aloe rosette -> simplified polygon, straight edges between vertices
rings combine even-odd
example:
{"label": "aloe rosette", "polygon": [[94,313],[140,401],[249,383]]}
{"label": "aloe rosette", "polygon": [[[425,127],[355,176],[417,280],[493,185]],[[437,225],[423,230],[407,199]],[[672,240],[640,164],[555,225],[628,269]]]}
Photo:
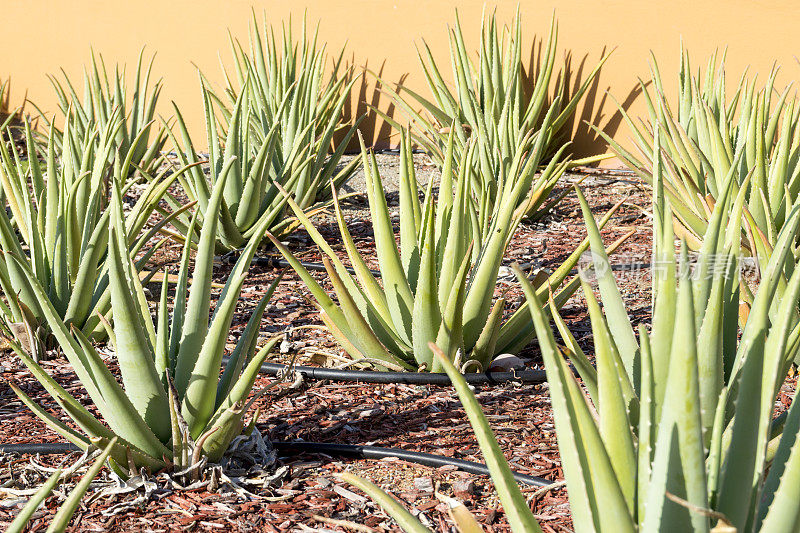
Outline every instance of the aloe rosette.
{"label": "aloe rosette", "polygon": [[[167,140],[167,132],[156,123],[155,112],[162,86],[161,80],[152,81],[152,71],[155,55],[145,62],[143,49],[139,55],[132,84],[128,83],[125,66],[115,65],[111,74],[102,56],[91,51],[90,64],[83,72],[83,92],[79,90],[62,68],[62,80],[52,75],[48,76],[57,98],[62,119],[72,115],[72,128],[81,138],[96,127],[102,129],[118,120],[117,116],[122,117],[122,124],[115,124],[111,157],[116,154],[131,154],[129,165],[121,169],[125,178],[132,177],[139,168],[152,176],[157,172],[163,160],[161,152]],[[39,110],[40,118],[48,128],[52,128],[58,148],[62,148],[61,139],[63,132],[55,127],[56,120]]]}
{"label": "aloe rosette", "polygon": [[259,26],[255,13],[252,20],[249,43],[247,47],[231,37],[230,46],[233,59],[233,75],[225,73],[226,82],[225,93],[228,103],[224,104],[224,98],[214,98],[220,105],[223,117],[228,121],[237,102],[243,96],[252,110],[249,123],[255,135],[263,139],[274,127],[278,128],[280,166],[288,167],[295,166],[309,158],[309,164],[305,166],[299,181],[308,192],[296,197],[299,204],[303,204],[303,195],[317,195],[321,199],[329,199],[327,185],[332,178],[337,185],[350,178],[358,164],[358,159],[340,166],[341,158],[364,116],[351,120],[346,117],[345,108],[350,99],[356,79],[350,70],[342,66],[345,48],[341,48],[337,55],[329,56],[327,43],[319,43],[319,24],[312,33],[307,30],[307,23],[304,17],[299,38],[295,40],[291,18],[283,25],[280,40],[276,35],[274,28],[267,25],[266,20]]}
{"label": "aloe rosette", "polygon": [[[26,320],[36,328],[48,329],[42,306],[45,300],[52,305],[59,317],[88,336],[104,335],[98,314],[107,314],[111,307],[107,258],[110,188],[112,183],[119,184],[125,194],[132,188],[136,180],[124,180],[121,169],[131,164],[133,151],[114,157],[115,133],[122,124],[118,111],[104,128],[96,127],[81,134],[73,128],[74,114],[68,117],[64,125],[62,147],[59,151],[53,126],[48,133],[48,143],[41,154],[29,123],[24,124],[27,158],[23,159],[16,145],[0,144],[0,183],[9,209],[0,210],[0,286],[6,300],[0,303],[0,313],[5,324],[20,324]],[[141,270],[148,258],[158,247],[147,244],[171,221],[169,217],[155,221],[149,220],[168,188],[186,169],[182,168],[168,176],[166,169],[155,176],[148,176],[150,182],[139,191],[138,197],[125,215],[126,241],[125,248],[132,258],[143,251],[147,252],[135,262],[137,270]],[[36,295],[28,290],[25,272],[17,266],[22,260],[44,290],[44,295]]]}
{"label": "aloe rosette", "polygon": [[26,273],[30,292],[41,298],[44,315],[61,349],[70,362],[105,423],[94,416],[57,383],[14,342],[15,351],[40,383],[79,427],[80,431],[73,430],[34,402],[16,387],[12,387],[22,401],[52,428],[71,442],[84,449],[92,443],[107,444],[113,437],[120,437],[111,454],[110,464],[123,476],[144,467],[153,471],[168,467],[179,471],[195,465],[204,458],[214,462],[220,458],[233,438],[241,433],[245,415],[255,399],[248,399],[262,363],[279,338],[273,338],[256,353],[259,325],[268,301],[277,284],[276,280],[256,308],[226,364],[222,362],[231,322],[247,270],[257,247],[258,239],[251,239],[230,274],[210,319],[215,233],[224,186],[222,179],[212,192],[194,261],[194,268],[189,287],[190,241],[185,242],[170,316],[168,308],[168,276],[164,276],[156,319],[152,319],[142,286],[125,248],[126,239],[119,188],[115,187],[109,242],[109,273],[114,326],[105,321],[122,380],[121,386],[88,339],[77,329],[68,327],[44,296],[44,289],[20,260],[18,265]]}
{"label": "aloe rosette", "polygon": [[[349,274],[344,264],[299,207],[290,199],[289,204],[315,243],[319,246],[338,301],[338,306],[313,277],[274,236],[272,241],[298,273],[311,292],[326,326],[351,357],[376,360],[384,366],[413,370],[439,371],[442,365],[434,359],[428,344],[435,341],[453,361],[458,354],[465,371],[484,371],[497,354],[522,349],[533,337],[534,331],[523,307],[504,322],[505,298],[495,298],[496,281],[505,251],[526,210],[519,202],[536,170],[535,165],[519,156],[511,166],[511,171],[528,178],[507,181],[501,196],[501,208],[494,217],[481,221],[480,207],[470,191],[470,171],[475,153],[474,145],[462,155],[464,160],[457,168],[454,162],[454,137],[450,137],[448,153],[437,197],[430,182],[423,201],[419,199],[411,149],[411,138],[407,131],[403,137],[400,163],[400,245],[396,244],[393,225],[374,155],[362,145],[362,156],[381,283],[377,280],[356,248],[336,199],[334,203],[337,220],[350,263],[355,270],[355,277]],[[558,290],[557,300],[563,304],[578,286],[577,279],[564,283],[570,272],[589,245],[586,241],[550,275],[536,278],[540,291]],[[606,215],[604,224],[616,208]],[[610,248],[620,245],[622,238]]]}
{"label": "aloe rosette", "polygon": [[[342,156],[361,119],[349,124],[343,121],[343,111],[355,79],[347,84],[338,74],[341,55],[326,80],[326,46],[317,46],[317,34],[307,36],[304,23],[301,39],[297,43],[292,36],[291,23],[285,28],[281,48],[272,32],[264,28],[264,38],[254,15],[249,52],[239,43],[230,38],[235,70],[233,79],[226,72],[227,86],[224,96],[217,95],[201,75],[210,172],[207,176],[199,166],[191,170],[181,182],[187,196],[203,205],[207,204],[210,189],[223,173],[228,175],[216,245],[221,252],[241,248],[265,220],[270,232],[280,235],[290,233],[299,224],[286,208],[286,201],[279,188],[286,189],[309,216],[329,205],[331,180],[338,188],[354,173],[359,163],[358,157],[341,165]],[[182,164],[205,163],[205,158],[198,155],[180,111],[175,106],[178,135],[170,134]],[[188,224],[188,215],[179,216],[178,224],[184,235]],[[180,206],[180,200],[172,199],[173,206]]]}
{"label": "aloe rosette", "polygon": [[[573,516],[579,531],[708,531],[723,528],[740,531],[791,531],[796,525],[800,504],[791,496],[800,482],[800,447],[797,443],[800,409],[794,404],[787,415],[773,420],[774,400],[800,347],[800,329],[796,309],[800,292],[800,272],[796,268],[788,280],[782,275],[786,259],[791,259],[790,243],[800,221],[800,209],[794,209],[770,259],[761,284],[747,314],[740,314],[740,282],[735,266],[740,253],[740,216],[744,195],[732,196],[729,182],[712,215],[694,275],[690,274],[684,249],[679,262],[685,266],[676,274],[670,210],[657,192],[655,241],[656,259],[671,266],[656,273],[652,331],[639,327],[638,343],[633,327],[619,312],[624,310],[619,292],[608,271],[608,259],[599,247],[593,246],[597,270],[606,272],[598,281],[606,317],[588,286],[585,291],[594,333],[597,371],[582,371],[588,392],[583,391],[561,355],[533,291],[525,285],[544,356]],[[573,359],[584,359],[562,322],[559,327]],[[721,271],[713,268],[711,259],[729,266]]]}
{"label": "aloe rosette", "polygon": [[779,88],[776,84],[777,68],[772,69],[763,85],[743,72],[733,93],[727,85],[724,53],[721,58],[715,53],[708,62],[703,77],[692,72],[687,51],[682,49],[677,99],[673,100],[665,92],[656,57],[651,59],[651,84],[641,84],[647,107],[647,121],[638,122],[622,109],[622,113],[633,136],[634,150],[627,149],[600,131],[621,160],[647,182],[653,183],[655,154],[654,141],[657,124],[665,191],[676,220],[676,230],[693,249],[699,248],[715,204],[730,176],[734,176],[734,195],[740,188],[745,190],[744,229],[748,239],[742,244],[746,252],[757,257],[760,269],[765,268],[780,231],[793,208],[800,203],[800,127],[800,107],[790,91],[791,87]]}
{"label": "aloe rosette", "polygon": [[[517,179],[510,169],[511,162],[523,154],[544,169],[519,200],[528,204],[526,216],[540,220],[565,194],[550,195],[567,167],[603,160],[604,155],[571,161],[568,156],[569,142],[565,142],[566,130],[573,120],[578,104],[597,76],[609,56],[605,54],[571,95],[563,72],[555,74],[558,25],[553,17],[538,72],[526,72],[523,58],[521,17],[518,12],[508,30],[499,29],[495,15],[482,17],[480,47],[476,65],[467,50],[458,14],[449,34],[453,84],[447,83],[426,42],[417,54],[432,98],[427,98],[405,85],[394,88],[382,82],[382,88],[412,123],[417,133],[413,137],[440,168],[444,167],[449,132],[455,133],[455,160],[458,165],[470,138],[476,147],[476,158],[480,167],[479,176],[493,179],[475,182],[474,194],[485,197],[490,204],[499,208],[503,179]],[[399,131],[402,125],[383,111],[374,110]],[[530,139],[538,142],[534,151]],[[553,89],[554,74],[557,80]]]}

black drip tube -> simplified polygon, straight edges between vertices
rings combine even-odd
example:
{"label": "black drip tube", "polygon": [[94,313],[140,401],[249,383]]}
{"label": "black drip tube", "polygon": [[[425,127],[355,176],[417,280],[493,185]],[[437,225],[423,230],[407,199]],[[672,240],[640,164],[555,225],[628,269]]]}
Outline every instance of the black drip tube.
{"label": "black drip tube", "polygon": [[[279,453],[290,456],[306,453],[319,453],[333,456],[370,459],[396,458],[429,467],[454,466],[463,471],[481,475],[491,475],[485,464],[425,453],[409,451],[395,448],[386,448],[373,446],[295,441],[273,441],[272,444]],[[76,446],[70,443],[56,443],[36,443],[0,444],[0,453],[8,453],[50,455],[67,453],[80,450]],[[515,480],[523,484],[539,487],[551,486],[552,481],[542,478],[519,473],[511,471]]]}
{"label": "black drip tube", "polygon": [[47,442],[45,443],[30,443],[8,444],[0,444],[0,453],[7,453],[49,455],[63,454],[72,452],[79,451],[78,447],[72,443],[56,442]]}
{"label": "black drip tube", "polygon": [[[390,448],[362,445],[353,445],[330,443],[321,443],[297,441],[272,441],[273,446],[280,452],[290,455],[305,453],[320,453],[337,456],[371,459],[381,459],[391,457],[422,465],[436,468],[449,465],[456,466],[459,470],[480,475],[491,475],[485,464],[425,453],[409,451],[396,448]],[[542,478],[519,473],[511,471],[516,481],[529,485],[540,487],[551,485],[552,481]]]}
{"label": "black drip tube", "polygon": [[[406,371],[394,372],[360,371],[303,366],[294,366],[293,371],[300,373],[306,380],[324,380],[387,384],[438,385],[450,385],[451,381],[445,373],[412,372]],[[463,375],[468,383],[473,385],[484,384],[495,384],[513,381],[533,384],[546,382],[546,372],[542,370],[524,370],[522,371],[475,373],[468,373]],[[260,373],[270,375],[276,375],[286,371],[287,365],[275,363],[265,363],[261,366]]]}

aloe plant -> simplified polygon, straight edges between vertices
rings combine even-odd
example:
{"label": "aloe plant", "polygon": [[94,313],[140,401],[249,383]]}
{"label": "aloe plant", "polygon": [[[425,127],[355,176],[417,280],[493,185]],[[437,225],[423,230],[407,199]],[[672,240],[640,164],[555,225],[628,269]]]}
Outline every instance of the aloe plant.
{"label": "aloe plant", "polygon": [[[82,97],[74,83],[62,68],[63,81],[52,75],[48,76],[58,99],[58,103],[62,119],[72,115],[72,130],[82,139],[97,126],[102,130],[113,123],[115,128],[112,147],[108,161],[115,154],[130,154],[129,165],[121,169],[125,178],[132,176],[139,169],[154,176],[163,161],[161,151],[167,139],[166,131],[155,122],[155,112],[162,85],[161,79],[151,83],[154,55],[145,63],[143,49],[139,55],[132,85],[128,83],[125,66],[114,65],[113,74],[109,72],[102,56],[91,51],[89,68],[84,68],[83,79],[84,88]],[[61,131],[55,128],[55,118],[49,118],[39,109],[40,118],[56,135],[57,147],[61,149]],[[117,123],[117,115],[122,118],[122,124]]]}
{"label": "aloe plant", "polygon": [[[114,445],[118,441],[115,437],[100,453],[81,480],[75,486],[65,501],[60,507],[47,529],[45,533],[59,533],[65,531],[81,500],[89,488],[90,484],[99,473],[109,456]],[[5,533],[21,533],[25,530],[33,515],[58,484],[64,472],[60,469],[56,469],[37,492],[30,499],[8,527]]]}
{"label": "aloe plant", "polygon": [[[290,233],[298,224],[296,218],[287,216],[286,200],[278,189],[289,190],[307,215],[312,215],[328,205],[326,193],[331,182],[338,187],[353,173],[359,161],[355,159],[341,170],[336,170],[343,146],[336,150],[338,155],[326,157],[323,139],[314,140],[295,138],[287,153],[282,145],[286,139],[281,122],[277,120],[270,124],[266,136],[256,132],[251,124],[257,112],[246,92],[240,93],[226,125],[218,123],[214,97],[204,84],[203,91],[210,154],[209,158],[210,176],[206,176],[200,165],[205,162],[195,149],[180,111],[176,106],[177,125],[182,137],[182,143],[171,133],[181,163],[187,166],[194,165],[184,177],[179,178],[187,195],[202,206],[208,203],[211,187],[225,175],[227,182],[221,213],[222,221],[218,228],[217,247],[221,252],[240,248],[253,236],[256,229],[265,227],[279,235]],[[175,225],[185,232],[188,227],[188,213],[178,217]],[[182,203],[174,197],[171,202],[176,209]],[[284,103],[296,101],[288,98]]]}
{"label": "aloe plant", "polygon": [[[794,401],[786,414],[773,419],[774,400],[800,347],[800,320],[796,311],[800,293],[800,272],[791,253],[791,242],[800,224],[800,208],[792,209],[751,306],[744,302],[740,312],[740,282],[735,261],[740,255],[742,192],[733,195],[733,182],[729,179],[712,214],[703,250],[693,271],[688,268],[685,245],[678,262],[675,257],[671,212],[658,177],[654,205],[654,260],[661,267],[655,270],[652,329],[641,324],[638,337],[629,321],[594,219],[581,196],[582,208],[592,243],[594,266],[603,311],[589,283],[583,284],[593,331],[596,368],[590,364],[550,301],[549,312],[521,270],[516,272],[528,300],[546,368],[560,452],[576,531],[742,531],[795,532],[800,515],[800,406]],[[436,350],[468,414],[512,530],[522,532],[541,530],[516,483],[476,398],[461,375],[440,350]],[[358,483],[410,532],[423,527],[377,488]],[[552,316],[567,348],[558,346],[548,321]],[[788,280],[783,274],[787,261],[795,267]],[[586,388],[582,387],[568,362],[573,362]]]}
{"label": "aloe plant", "polygon": [[[606,317],[588,286],[585,291],[593,328],[597,370],[587,382],[592,393],[583,393],[558,349],[531,287],[524,286],[539,335],[550,385],[559,444],[576,528],[588,531],[707,531],[724,526],[740,531],[792,531],[800,514],[800,504],[791,496],[800,482],[800,446],[796,445],[800,410],[794,405],[784,422],[773,419],[774,400],[800,347],[800,329],[796,309],[800,288],[800,272],[796,268],[787,283],[782,273],[787,259],[794,265],[789,246],[800,221],[800,209],[793,210],[764,273],[764,277],[745,319],[739,312],[739,278],[728,258],[739,258],[740,231],[736,214],[742,207],[742,195],[732,198],[730,180],[712,215],[704,252],[711,251],[714,255],[701,254],[692,277],[686,267],[676,276],[670,209],[657,194],[655,244],[656,258],[667,266],[656,274],[652,332],[641,325],[637,344],[633,328],[621,313],[622,300],[608,270],[608,260],[600,247],[593,247],[595,261]],[[728,267],[711,270],[710,256]],[[577,346],[564,327],[560,327],[569,345]],[[583,358],[577,349],[570,357]],[[736,337],[742,321],[741,340]]]}
{"label": "aloe plant", "polygon": [[623,115],[631,130],[637,153],[628,150],[601,132],[618,156],[645,181],[653,183],[655,125],[658,124],[666,194],[670,201],[677,224],[676,229],[692,248],[699,248],[715,204],[729,175],[735,176],[734,189],[745,189],[744,228],[750,238],[744,243],[745,251],[758,257],[760,268],[765,268],[780,231],[793,207],[800,203],[800,166],[797,159],[800,154],[800,106],[790,94],[790,86],[780,90],[776,85],[777,68],[772,69],[763,85],[758,85],[755,77],[749,80],[745,71],[732,94],[726,86],[725,54],[711,56],[703,77],[692,72],[687,51],[682,50],[677,99],[672,101],[664,90],[656,57],[651,60],[651,88],[643,81],[641,85],[648,111],[647,122],[638,123],[623,110]]}
{"label": "aloe plant", "polygon": [[[26,318],[34,328],[47,327],[42,298],[27,289],[26,274],[16,265],[22,261],[44,290],[44,298],[65,322],[88,336],[104,333],[97,314],[107,314],[111,306],[108,277],[107,254],[110,184],[123,182],[122,170],[134,157],[133,149],[117,158],[112,156],[115,144],[114,135],[121,123],[118,110],[105,127],[86,130],[82,136],[72,127],[76,120],[74,114],[67,117],[64,128],[62,150],[58,150],[54,125],[48,133],[46,152],[41,155],[29,122],[24,123],[27,159],[23,159],[16,145],[0,144],[0,183],[9,208],[0,210],[0,285],[6,302],[0,302],[0,317],[7,323],[21,324]],[[136,262],[139,271],[156,248],[147,244],[170,220],[165,218],[148,228],[148,221],[168,187],[186,169],[181,169],[171,176],[161,173],[151,179],[125,217],[127,241],[125,249],[133,258],[141,251],[147,252]],[[129,180],[122,187],[126,192],[136,181]]]}
{"label": "aloe plant", "polygon": [[[362,157],[382,285],[378,282],[357,250],[345,222],[338,200],[334,197],[336,216],[350,263],[355,270],[355,277],[351,276],[333,250],[295,202],[289,198],[289,204],[313,240],[324,251],[323,259],[338,301],[338,306],[310,274],[273,235],[270,239],[298,273],[311,292],[326,326],[351,357],[377,360],[382,366],[412,370],[440,371],[440,367],[427,344],[435,340],[452,360],[459,351],[464,370],[483,371],[497,354],[522,348],[532,339],[533,330],[524,310],[520,310],[504,323],[505,298],[493,301],[497,276],[504,253],[525,211],[519,202],[536,167],[519,156],[511,166],[512,171],[529,178],[508,182],[502,192],[499,211],[491,218],[482,222],[480,207],[470,193],[470,170],[476,149],[473,144],[465,153],[457,174],[453,155],[454,135],[450,137],[448,152],[437,198],[430,181],[423,202],[419,200],[411,150],[411,136],[406,131],[402,140],[400,178],[400,244],[398,248],[374,154],[362,145]],[[541,291],[561,289],[556,298],[563,304],[578,286],[576,279],[561,287],[580,256],[589,246],[586,241],[551,276],[537,279]]]}
{"label": "aloe plant", "polygon": [[358,117],[352,124],[345,118],[345,107],[350,99],[353,86],[357,80],[351,70],[342,66],[344,47],[334,56],[328,56],[327,44],[318,44],[319,25],[309,34],[304,14],[300,38],[294,39],[291,17],[283,27],[280,40],[276,37],[274,28],[267,26],[266,17],[261,28],[254,12],[251,27],[249,44],[247,48],[231,36],[230,43],[234,69],[233,77],[226,72],[226,95],[229,105],[225,106],[222,98],[215,98],[223,108],[223,115],[229,119],[238,99],[243,93],[253,111],[249,123],[257,137],[264,138],[278,123],[279,155],[284,166],[298,164],[308,157],[312,160],[301,179],[310,185],[316,182],[316,193],[325,196],[330,178],[339,183],[346,180],[355,170],[357,162],[351,163],[338,170],[341,157],[364,117]]}
{"label": "aloe plant", "polygon": [[[549,166],[550,173],[535,181],[520,201],[528,201],[527,215],[535,219],[547,213],[564,195],[549,196],[567,166],[585,164],[602,159],[605,155],[569,162],[567,132],[579,102],[610,55],[604,55],[571,96],[564,72],[556,74],[555,91],[550,92],[555,70],[558,25],[553,17],[538,71],[534,73],[525,71],[522,44],[522,22],[518,11],[509,31],[499,29],[495,15],[482,18],[478,63],[474,64],[466,47],[460,22],[457,12],[455,27],[449,30],[453,83],[453,89],[448,86],[425,41],[418,55],[432,99],[427,98],[406,86],[391,87],[382,82],[382,88],[421,133],[413,135],[415,142],[422,146],[440,168],[444,165],[449,132],[455,132],[455,160],[459,163],[470,138],[475,140],[481,176],[493,178],[488,183],[476,182],[475,195],[485,195],[492,204],[499,203],[504,179],[514,180],[519,178],[509,171],[512,161],[530,149],[526,142],[531,138],[540,142],[538,148],[527,155],[538,165]],[[398,130],[402,125],[382,111],[374,110]]]}
{"label": "aloe plant", "polygon": [[[41,300],[43,313],[57,341],[102,417],[102,422],[81,405],[16,344],[11,345],[35,377],[81,430],[73,430],[34,402],[16,387],[12,387],[23,402],[49,426],[71,442],[84,449],[93,441],[104,445],[115,436],[120,440],[112,450],[110,463],[122,476],[143,467],[155,471],[169,467],[178,471],[195,466],[205,457],[214,462],[220,458],[233,438],[241,433],[244,416],[255,399],[247,400],[262,363],[279,338],[273,338],[255,354],[259,325],[268,301],[278,282],[274,282],[255,310],[220,376],[223,356],[232,319],[247,270],[257,247],[259,238],[251,239],[230,274],[210,319],[214,242],[225,183],[224,177],[212,191],[194,261],[193,275],[189,286],[190,241],[185,241],[174,297],[168,295],[168,276],[164,276],[155,324],[152,319],[141,283],[127,252],[120,189],[115,183],[108,240],[109,254],[109,277],[114,326],[105,321],[122,380],[121,387],[92,344],[80,331],[68,328],[46,297],[45,291],[24,262],[15,259],[27,278],[27,289]],[[173,304],[171,318],[168,310],[170,299]]]}
{"label": "aloe plant", "polygon": [[[274,34],[265,32],[263,40],[254,14],[249,55],[241,44],[230,38],[236,74],[233,80],[226,72],[227,88],[223,97],[212,92],[201,77],[209,152],[210,180],[198,166],[182,182],[187,196],[203,205],[208,202],[209,188],[225,173],[231,173],[225,193],[217,244],[220,251],[240,248],[253,234],[253,230],[266,220],[268,229],[275,234],[289,234],[297,225],[296,219],[288,217],[284,197],[279,192],[278,185],[291,192],[295,201],[311,216],[329,202],[331,181],[338,187],[354,173],[359,163],[357,158],[342,166],[341,157],[362,118],[351,124],[342,124],[343,109],[355,80],[347,83],[338,74],[342,51],[329,77],[325,79],[326,47],[318,48],[316,33],[309,39],[304,28],[300,43],[293,41],[290,22],[283,35],[283,50],[279,52]],[[176,106],[177,124],[182,142],[172,137],[182,163],[187,164],[205,161],[197,153],[180,112]],[[188,215],[182,217],[183,228],[188,225]],[[333,149],[335,136],[340,138]]]}

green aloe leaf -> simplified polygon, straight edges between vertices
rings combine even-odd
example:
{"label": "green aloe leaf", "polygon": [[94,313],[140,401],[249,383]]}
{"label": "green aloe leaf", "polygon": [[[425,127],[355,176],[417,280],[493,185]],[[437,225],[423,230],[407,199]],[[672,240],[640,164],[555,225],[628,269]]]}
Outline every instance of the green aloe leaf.
{"label": "green aloe leaf", "polygon": [[431,348],[436,355],[438,361],[450,378],[464,407],[487,465],[491,473],[498,495],[510,524],[514,530],[536,532],[541,530],[517,484],[487,420],[481,409],[480,405],[461,374],[437,347],[434,344]]}
{"label": "green aloe leaf", "polygon": [[[216,233],[217,217],[205,218],[198,246],[189,297],[186,304],[186,310],[176,363],[175,386],[181,396],[185,393],[193,373],[208,329],[211,292],[211,277],[213,268],[214,248]],[[228,176],[228,172],[223,172],[219,180],[215,185],[205,213],[217,213],[221,206],[225,180]],[[232,160],[227,163],[227,167],[231,166],[236,160]]]}
{"label": "green aloe leaf", "polygon": [[395,499],[371,482],[347,472],[338,476],[344,481],[358,488],[378,502],[382,509],[395,519],[401,528],[408,533],[429,533],[428,529]]}
{"label": "green aloe leaf", "polygon": [[65,502],[60,507],[47,530],[48,533],[55,533],[65,531],[69,522],[94,478],[98,475],[105,462],[109,457],[114,446],[116,445],[117,438],[111,440],[88,470],[81,480],[72,491]]}
{"label": "green aloe leaf", "polygon": [[597,282],[603,299],[605,312],[608,318],[608,324],[621,358],[629,380],[634,384],[639,380],[634,367],[634,360],[638,351],[638,345],[620,294],[613,276],[609,261],[599,231],[587,202],[580,190],[576,188],[576,192],[581,205],[589,239]]}
{"label": "green aloe leaf", "polygon": [[615,471],[599,430],[585,397],[571,371],[559,354],[545,313],[534,290],[518,267],[515,274],[522,285],[537,332],[548,376],[560,453],[569,490],[574,523],[582,531],[603,530],[632,531],[636,529],[622,489],[616,478]]}
{"label": "green aloe leaf", "polygon": [[155,352],[155,339],[150,336],[144,322],[153,323],[149,321],[149,310],[146,306],[142,308],[140,303],[144,298],[143,289],[129,259],[121,246],[125,241],[125,235],[122,226],[121,196],[115,183],[115,195],[112,203],[113,221],[109,245],[111,299],[114,312],[114,322],[115,349],[127,395],[139,413],[160,440],[164,441],[170,435],[171,431],[168,421],[162,414],[168,409],[166,392],[162,384],[162,376],[156,371]]}
{"label": "green aloe leaf", "polygon": [[6,531],[9,533],[21,533],[25,530],[33,515],[49,496],[60,480],[62,473],[62,469],[56,469],[46,481],[19,512]]}

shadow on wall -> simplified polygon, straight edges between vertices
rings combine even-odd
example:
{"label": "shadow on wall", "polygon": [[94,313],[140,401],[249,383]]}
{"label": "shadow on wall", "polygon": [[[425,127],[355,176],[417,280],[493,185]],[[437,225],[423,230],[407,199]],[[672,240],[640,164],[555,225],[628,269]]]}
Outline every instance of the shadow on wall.
{"label": "shadow on wall", "polygon": [[[367,145],[379,149],[393,148],[400,143],[397,134],[389,123],[379,117],[371,108],[380,108],[382,100],[386,100],[388,104],[385,110],[389,116],[394,116],[395,106],[391,99],[382,93],[376,80],[376,75],[383,79],[386,59],[381,64],[376,74],[370,67],[368,61],[361,66],[355,67],[356,62],[353,54],[350,61],[351,68],[346,69],[347,75],[344,83],[349,83],[357,74],[360,80],[354,87],[354,93],[357,87],[356,107],[353,109],[354,98],[350,98],[345,103],[342,120],[347,123],[364,116],[359,128]],[[347,153],[360,153],[359,138],[353,138],[347,149]],[[403,85],[408,74],[402,74],[393,85]],[[334,140],[334,145],[339,143],[345,132],[341,132]]]}
{"label": "shadow on wall", "polygon": [[[627,111],[642,92],[638,82],[621,100],[619,95],[609,95],[610,86],[601,91],[602,68],[584,95],[575,112],[560,131],[561,143],[571,140],[573,158],[594,156],[608,151],[608,145],[590,125],[595,125],[613,137],[624,119],[619,107]],[[347,71],[350,82],[354,75],[359,75],[357,95],[346,102],[343,114],[343,121],[349,121],[366,114],[360,128],[367,144],[371,144],[377,149],[396,148],[399,143],[398,133],[370,107],[383,109],[389,116],[398,120],[402,124],[409,122],[403,112],[398,113],[391,97],[381,91],[376,75],[383,80],[386,61],[382,62],[377,72],[371,70],[368,62],[357,67],[354,54],[349,61],[351,66]],[[560,77],[563,81],[561,87],[562,101],[568,101],[580,88],[592,66],[586,67],[591,54],[584,55],[578,65],[574,66],[572,51],[565,51],[561,68],[554,71],[548,98],[548,106],[555,96]],[[540,38],[534,40],[527,64],[522,65],[526,85],[523,89],[526,97],[530,96],[541,66],[543,42]],[[409,74],[405,73],[396,80],[385,80],[401,92]],[[353,138],[346,152],[359,152],[358,140]],[[408,87],[427,97],[431,96],[427,87]],[[605,47],[599,57],[606,55]],[[613,54],[609,60],[614,61]]]}
{"label": "shadow on wall", "polygon": [[[610,86],[600,93],[602,70],[593,80],[591,85],[584,95],[580,107],[580,113],[576,112],[567,123],[562,131],[565,136],[572,132],[573,154],[575,158],[586,157],[603,153],[608,151],[608,143],[590,126],[595,125],[611,137],[615,136],[623,120],[623,114],[620,108],[627,112],[642,92],[642,88],[638,83],[630,89],[624,99],[620,99],[620,95],[609,94]],[[584,55],[577,68],[573,72],[572,61],[572,51],[566,53],[562,72],[565,72],[564,95],[565,100],[576,93],[583,81],[583,76],[590,54]],[[599,56],[603,57],[606,53],[605,47]],[[612,53],[610,61],[615,60]],[[605,120],[606,114],[610,114],[609,118]],[[649,85],[649,81],[644,85]]]}

